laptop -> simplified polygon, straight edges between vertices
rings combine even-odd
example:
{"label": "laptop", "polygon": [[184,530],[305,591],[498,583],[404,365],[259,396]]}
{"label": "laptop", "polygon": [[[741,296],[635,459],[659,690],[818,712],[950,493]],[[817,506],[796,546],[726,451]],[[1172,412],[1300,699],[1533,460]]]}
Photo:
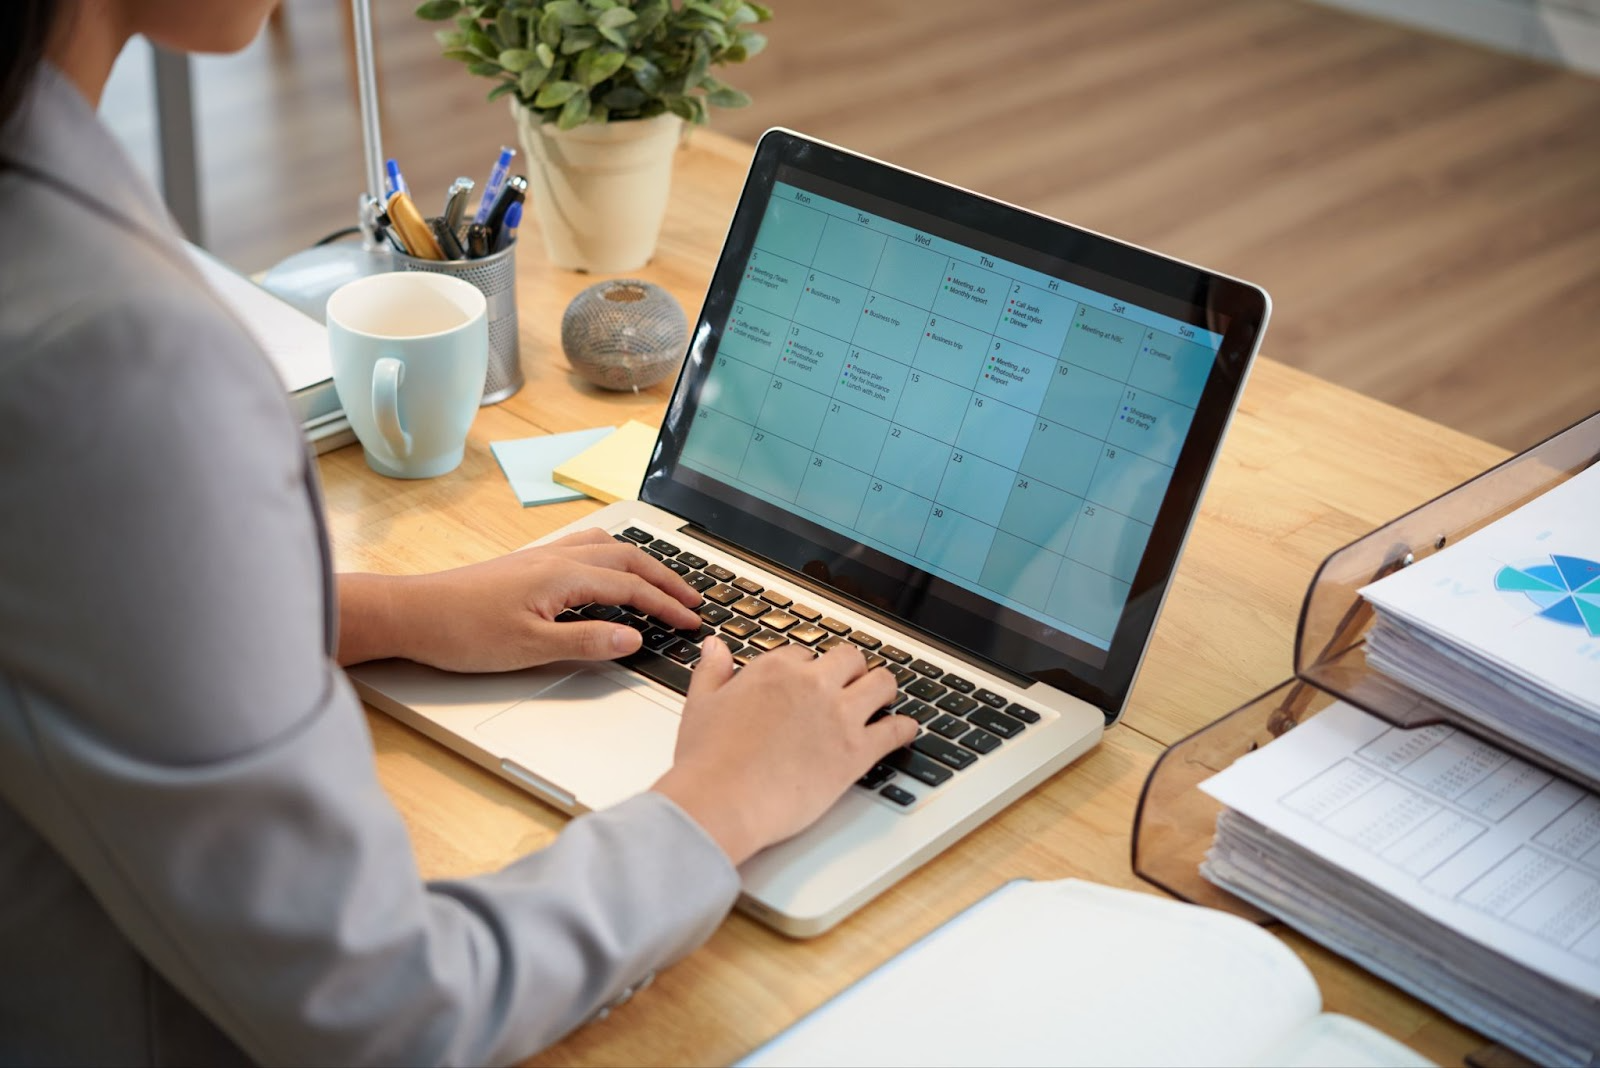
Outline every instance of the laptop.
{"label": "laptop", "polygon": [[743,864],[741,909],[791,937],[817,936],[1088,750],[1121,715],[1268,316],[1270,300],[1260,288],[778,128],[760,139],[637,499],[613,503],[545,540],[594,526],[659,558],[703,594],[700,632],[673,633],[619,605],[578,605],[565,617],[617,620],[642,631],[641,652],[612,664],[561,663],[499,675],[456,675],[397,660],[363,665],[350,671],[364,699],[569,815],[605,808],[647,789],[670,766],[681,703],[704,635],[720,634],[741,665],[788,643],[821,650],[849,642],[900,682],[893,713],[916,719],[919,738],[873,768],[812,828]]}

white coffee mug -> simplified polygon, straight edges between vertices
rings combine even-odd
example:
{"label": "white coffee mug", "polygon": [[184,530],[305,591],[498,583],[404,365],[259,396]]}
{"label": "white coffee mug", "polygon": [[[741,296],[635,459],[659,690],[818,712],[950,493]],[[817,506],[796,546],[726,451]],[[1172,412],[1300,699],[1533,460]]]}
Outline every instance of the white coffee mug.
{"label": "white coffee mug", "polygon": [[441,274],[398,272],[369,276],[344,284],[329,297],[326,314],[335,385],[343,408],[373,470],[394,478],[428,478],[448,473],[462,462],[467,434],[483,395],[489,348],[486,301],[482,292],[466,281]]}

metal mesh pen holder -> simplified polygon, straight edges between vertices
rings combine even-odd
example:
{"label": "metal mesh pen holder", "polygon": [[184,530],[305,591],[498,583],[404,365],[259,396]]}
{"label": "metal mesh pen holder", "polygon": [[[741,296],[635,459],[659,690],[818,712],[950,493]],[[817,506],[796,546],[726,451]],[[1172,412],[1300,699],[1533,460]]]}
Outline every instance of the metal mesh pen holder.
{"label": "metal mesh pen holder", "polygon": [[483,258],[460,260],[425,260],[398,253],[394,257],[401,269],[446,274],[465,280],[484,293],[487,305],[489,352],[482,405],[497,403],[515,394],[525,384],[520,359],[516,296],[515,254],[516,244],[514,240],[507,248]]}

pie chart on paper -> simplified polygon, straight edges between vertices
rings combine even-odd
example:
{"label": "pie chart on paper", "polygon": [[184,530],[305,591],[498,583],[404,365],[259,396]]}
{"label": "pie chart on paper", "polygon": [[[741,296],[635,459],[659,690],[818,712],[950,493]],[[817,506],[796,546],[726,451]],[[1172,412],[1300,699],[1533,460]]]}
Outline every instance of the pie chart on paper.
{"label": "pie chart on paper", "polygon": [[1591,637],[1600,637],[1600,562],[1573,556],[1550,555],[1550,563],[1518,568],[1504,565],[1496,574],[1493,582],[1497,590],[1525,595],[1539,610],[1538,615],[1559,623],[1584,628]]}

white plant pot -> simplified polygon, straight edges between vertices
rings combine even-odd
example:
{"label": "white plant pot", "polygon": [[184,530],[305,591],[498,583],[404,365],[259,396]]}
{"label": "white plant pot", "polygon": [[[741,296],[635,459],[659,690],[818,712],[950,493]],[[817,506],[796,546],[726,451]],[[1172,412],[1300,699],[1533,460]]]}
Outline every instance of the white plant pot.
{"label": "white plant pot", "polygon": [[673,157],[680,140],[682,119],[669,113],[649,119],[582,125],[564,132],[553,123],[543,122],[513,98],[511,108],[528,161],[529,195],[549,258],[557,267],[599,273],[631,272],[644,266],[654,253],[669,194]]}

